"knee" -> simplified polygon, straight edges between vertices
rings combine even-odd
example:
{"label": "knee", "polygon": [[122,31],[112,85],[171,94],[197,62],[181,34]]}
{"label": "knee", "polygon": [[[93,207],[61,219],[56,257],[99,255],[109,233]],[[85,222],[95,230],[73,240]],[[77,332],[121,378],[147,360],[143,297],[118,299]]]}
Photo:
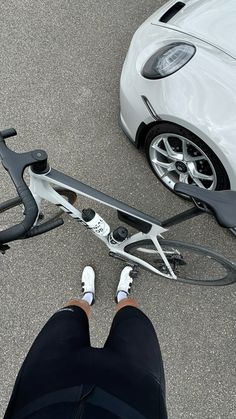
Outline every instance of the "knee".
{"label": "knee", "polygon": [[90,316],[92,311],[91,308],[91,307],[87,301],[81,300],[71,300],[66,304],[67,308],[69,306],[77,306],[83,309],[88,317]]}
{"label": "knee", "polygon": [[116,311],[118,311],[122,308],[126,306],[130,306],[134,307],[139,308],[139,305],[136,299],[130,298],[124,298],[126,299],[122,299],[116,306]]}

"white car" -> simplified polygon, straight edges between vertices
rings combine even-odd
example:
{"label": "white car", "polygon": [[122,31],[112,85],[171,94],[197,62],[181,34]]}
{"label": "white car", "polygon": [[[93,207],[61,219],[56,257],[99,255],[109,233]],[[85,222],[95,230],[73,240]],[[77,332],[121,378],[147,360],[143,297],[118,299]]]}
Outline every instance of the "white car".
{"label": "white car", "polygon": [[173,190],[175,183],[179,181],[214,190],[231,189],[236,190],[236,0],[186,0],[182,2],[172,0],[164,5],[140,26],[134,35],[123,67],[120,85],[120,103],[121,107],[120,120],[122,128],[131,141],[138,147],[144,147],[149,162],[155,174],[169,189]]}

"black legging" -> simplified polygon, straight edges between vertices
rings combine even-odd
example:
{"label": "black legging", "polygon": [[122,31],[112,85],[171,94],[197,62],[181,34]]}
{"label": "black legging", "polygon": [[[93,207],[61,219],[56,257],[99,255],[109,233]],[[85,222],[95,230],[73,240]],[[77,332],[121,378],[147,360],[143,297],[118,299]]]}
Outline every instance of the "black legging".
{"label": "black legging", "polygon": [[[19,372],[6,414],[4,419],[11,419],[21,417],[25,409],[35,401],[49,394],[57,392],[63,389],[84,385],[83,394],[89,389],[89,385],[96,386],[130,405],[146,418],[166,418],[165,399],[165,384],[163,367],[160,349],[156,334],[152,324],[146,315],[140,310],[131,306],[126,306],[118,311],[114,318],[108,338],[103,348],[92,348],[90,342],[88,318],[84,311],[79,306],[68,306],[55,313],[43,328],[33,344]],[[32,418],[41,417],[35,413]],[[51,413],[47,417],[54,418]],[[65,418],[72,417],[64,415]]]}

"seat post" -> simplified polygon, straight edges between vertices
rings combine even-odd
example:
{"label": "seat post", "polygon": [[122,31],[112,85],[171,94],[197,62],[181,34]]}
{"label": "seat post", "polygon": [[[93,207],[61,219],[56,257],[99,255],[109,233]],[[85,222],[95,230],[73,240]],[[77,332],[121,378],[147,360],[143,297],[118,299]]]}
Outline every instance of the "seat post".
{"label": "seat post", "polygon": [[170,218],[163,221],[162,220],[162,225],[165,229],[165,227],[170,227],[174,225],[176,225],[187,220],[204,213],[204,211],[199,208],[195,206],[185,211]]}

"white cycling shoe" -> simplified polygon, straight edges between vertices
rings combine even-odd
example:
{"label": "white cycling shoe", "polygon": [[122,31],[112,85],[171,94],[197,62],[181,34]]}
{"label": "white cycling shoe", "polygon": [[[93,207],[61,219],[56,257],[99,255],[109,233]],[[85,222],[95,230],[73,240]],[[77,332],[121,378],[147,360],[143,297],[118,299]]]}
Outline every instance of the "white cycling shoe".
{"label": "white cycling shoe", "polygon": [[117,289],[116,295],[115,299],[117,303],[118,302],[117,297],[119,291],[125,292],[127,294],[127,298],[129,296],[131,288],[133,282],[133,278],[129,275],[133,272],[133,268],[129,266],[126,266],[121,272],[120,276],[120,280]]}
{"label": "white cycling shoe", "polygon": [[91,304],[92,305],[94,304],[95,300],[95,273],[94,269],[90,266],[86,266],[83,271],[82,274],[81,283],[82,287],[81,292],[82,290],[83,295],[87,293],[92,293],[93,295],[93,300]]}

